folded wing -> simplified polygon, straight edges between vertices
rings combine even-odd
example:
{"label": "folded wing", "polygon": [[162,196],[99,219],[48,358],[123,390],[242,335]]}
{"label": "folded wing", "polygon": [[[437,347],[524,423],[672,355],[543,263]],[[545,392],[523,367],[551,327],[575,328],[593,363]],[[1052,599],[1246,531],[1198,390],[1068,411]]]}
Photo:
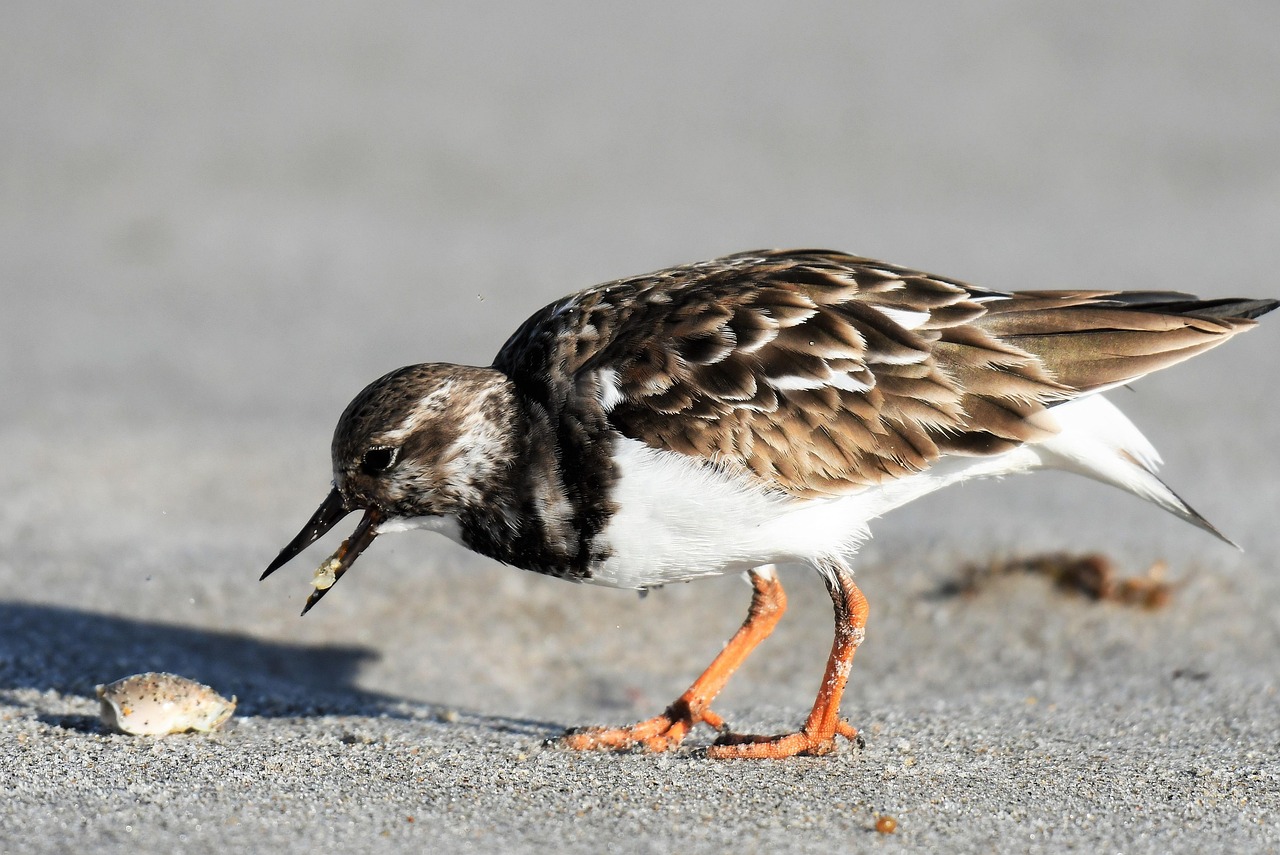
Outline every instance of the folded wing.
{"label": "folded wing", "polygon": [[988,455],[1048,439],[1058,432],[1053,420],[1038,415],[1065,401],[1128,382],[1221,343],[1275,305],[1274,301],[1198,300],[1183,294],[1145,292],[998,292],[856,256],[818,250],[750,252],[601,285],[546,308],[519,329],[494,361],[534,400],[555,401],[547,366],[558,363],[573,378],[578,424],[604,421],[628,437],[756,476],[775,489],[800,497],[838,496],[925,469],[945,454]]}

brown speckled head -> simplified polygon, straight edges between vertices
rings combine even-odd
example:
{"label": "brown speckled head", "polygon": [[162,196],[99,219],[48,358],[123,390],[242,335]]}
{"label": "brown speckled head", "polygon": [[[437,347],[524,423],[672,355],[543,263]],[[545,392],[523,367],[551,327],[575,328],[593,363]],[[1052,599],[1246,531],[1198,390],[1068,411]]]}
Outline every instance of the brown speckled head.
{"label": "brown speckled head", "polygon": [[506,430],[511,418],[511,394],[504,376],[491,369],[444,364],[421,364],[395,370],[369,385],[347,406],[336,427],[331,449],[335,484],[348,508],[378,508],[386,518],[454,514],[460,503],[474,497],[478,485],[494,471],[512,465],[512,439]]}

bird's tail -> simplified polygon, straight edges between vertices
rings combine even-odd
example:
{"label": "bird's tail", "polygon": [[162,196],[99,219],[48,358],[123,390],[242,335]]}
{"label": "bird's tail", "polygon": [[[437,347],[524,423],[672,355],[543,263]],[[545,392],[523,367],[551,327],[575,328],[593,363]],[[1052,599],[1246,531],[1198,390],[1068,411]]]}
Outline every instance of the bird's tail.
{"label": "bird's tail", "polygon": [[1019,292],[1009,299],[988,301],[986,314],[975,323],[998,338],[1037,357],[1058,383],[1083,394],[1109,389],[1177,363],[1216,346],[1256,324],[1256,318],[1278,307],[1280,301],[1230,298],[1207,300],[1176,292],[1059,292]]}
{"label": "bird's tail", "polygon": [[1155,472],[1161,461],[1157,451],[1125,415],[1101,394],[1091,394],[1056,406],[1032,418],[1052,421],[1057,433],[1047,439],[1029,446],[1038,455],[1042,467],[1073,472],[1116,487],[1149,501],[1231,545],[1236,545],[1168,486]]}
{"label": "bird's tail", "polygon": [[1117,408],[1097,393],[1124,384],[1213,348],[1256,324],[1256,318],[1276,308],[1280,301],[1229,298],[1205,300],[1174,292],[1037,292],[1013,294],[1010,299],[987,302],[988,313],[976,322],[989,333],[1037,357],[1057,383],[1069,390],[1062,401],[1027,419],[1048,436],[1030,444],[1044,467],[1073,471],[1133,493],[1230,543],[1224,535],[1176,494],[1155,473],[1161,459],[1152,445]]}

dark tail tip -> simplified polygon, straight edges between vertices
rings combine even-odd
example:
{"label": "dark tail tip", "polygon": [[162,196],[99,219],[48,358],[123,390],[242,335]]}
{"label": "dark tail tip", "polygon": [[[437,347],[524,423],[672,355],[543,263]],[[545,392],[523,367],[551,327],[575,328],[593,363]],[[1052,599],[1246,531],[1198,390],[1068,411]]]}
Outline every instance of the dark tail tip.
{"label": "dark tail tip", "polygon": [[1210,317],[1234,319],[1255,319],[1264,315],[1280,306],[1280,300],[1268,299],[1224,299],[1207,302],[1201,306],[1194,309],[1192,314]]}
{"label": "dark tail tip", "polygon": [[1201,299],[1189,294],[1177,292],[1131,291],[1113,294],[1107,298],[1107,302],[1116,303],[1137,311],[1220,319],[1253,320],[1277,308],[1280,304],[1280,300],[1271,299],[1225,298]]}

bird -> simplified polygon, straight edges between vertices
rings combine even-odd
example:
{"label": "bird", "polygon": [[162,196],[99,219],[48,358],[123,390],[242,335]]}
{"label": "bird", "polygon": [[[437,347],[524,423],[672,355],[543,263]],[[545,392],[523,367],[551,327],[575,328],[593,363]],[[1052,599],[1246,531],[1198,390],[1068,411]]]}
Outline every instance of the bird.
{"label": "bird", "polygon": [[[1222,344],[1278,305],[1274,299],[1200,299],[1182,292],[1095,290],[1001,291],[829,249],[755,250],[603,283],[546,305],[516,329],[487,368],[428,362],[394,370],[362,389],[341,414],[332,440],[332,489],[317,511],[261,575],[264,580],[356,510],[364,512],[353,533],[317,571],[305,615],[379,535],[414,529],[432,530],[500,563],[574,582],[640,590],[732,572],[745,572],[753,590],[746,620],[704,672],[661,714],[629,726],[570,729],[560,741],[569,750],[672,751],[700,723],[721,732],[705,750],[711,758],[774,758],[827,754],[858,732],[839,712],[855,652],[865,639],[869,607],[850,567],[873,519],[932,492],[963,481],[1048,469],[1073,471],[1138,496],[1219,537],[1223,535],[1158,478],[1156,449],[1103,393]],[[807,564],[823,578],[834,607],[834,639],[816,699],[801,728],[781,735],[735,734],[710,706],[737,668],[772,630],[787,607],[777,566]]]}

